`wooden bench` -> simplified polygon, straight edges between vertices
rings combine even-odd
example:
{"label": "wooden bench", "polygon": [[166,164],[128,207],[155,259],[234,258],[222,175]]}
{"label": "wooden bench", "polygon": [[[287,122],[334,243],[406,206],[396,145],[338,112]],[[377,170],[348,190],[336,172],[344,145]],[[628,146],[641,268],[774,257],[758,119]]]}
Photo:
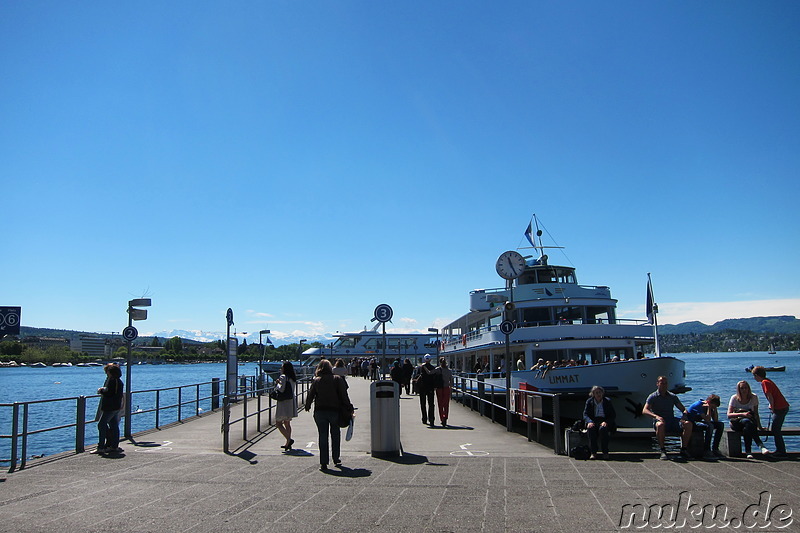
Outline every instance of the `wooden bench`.
{"label": "wooden bench", "polygon": [[[742,433],[731,429],[727,428],[721,443],[722,451],[730,457],[743,457],[742,444]],[[786,426],[781,429],[781,434],[785,436],[800,436],[800,427],[790,427]],[[759,437],[772,436],[771,431],[765,430],[758,430]],[[755,450],[757,454],[759,450]]]}
{"label": "wooden bench", "polygon": [[[655,430],[651,428],[617,428],[616,432],[611,437],[611,441],[617,441],[628,438],[655,438],[656,434]],[[564,449],[559,452],[569,456],[569,450],[573,447],[584,443],[588,445],[588,439],[586,428],[577,433],[570,428],[566,428],[564,434],[564,439],[562,443]],[[702,458],[704,450],[704,437],[702,432],[697,431],[693,431],[689,446],[689,451],[692,456],[696,458]],[[666,437],[676,437],[680,438],[681,434],[668,432]]]}

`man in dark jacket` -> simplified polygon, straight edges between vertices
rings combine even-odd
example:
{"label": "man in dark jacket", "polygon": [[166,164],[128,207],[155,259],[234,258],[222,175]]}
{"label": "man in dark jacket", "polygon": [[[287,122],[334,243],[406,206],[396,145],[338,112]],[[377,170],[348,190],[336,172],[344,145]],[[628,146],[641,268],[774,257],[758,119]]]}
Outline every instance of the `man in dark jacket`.
{"label": "man in dark jacket", "polygon": [[419,394],[422,418],[422,424],[429,424],[432,428],[435,424],[434,407],[434,395],[435,391],[434,382],[434,368],[430,362],[432,356],[424,355],[424,363],[417,367],[416,390]]}

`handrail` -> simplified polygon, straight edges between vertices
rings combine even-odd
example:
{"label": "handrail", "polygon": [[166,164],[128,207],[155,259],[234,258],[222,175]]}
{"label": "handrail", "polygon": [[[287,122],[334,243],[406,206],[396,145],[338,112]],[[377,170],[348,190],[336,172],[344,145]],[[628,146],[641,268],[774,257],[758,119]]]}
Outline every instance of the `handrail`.
{"label": "handrail", "polygon": [[[86,426],[98,420],[96,416],[86,420],[87,404],[91,402],[95,408],[99,408],[99,395],[82,396],[8,403],[0,403],[0,410],[11,408],[11,434],[0,434],[0,441],[6,439],[10,440],[10,459],[0,458],[0,462],[10,462],[9,472],[25,468],[29,454],[29,437],[46,433],[74,429],[75,453],[85,452]],[[219,410],[225,381],[215,378],[210,381],[158,389],[132,391],[131,398],[137,398],[144,409],[138,409],[131,413],[132,420],[139,420],[138,432],[159,428],[163,426],[199,416],[205,410],[202,406],[207,406],[209,411]],[[57,420],[54,425],[41,424],[29,430],[29,425],[37,420],[31,414],[31,407],[48,404],[48,413],[41,418],[52,418],[52,413],[66,413],[68,409],[52,408],[58,402],[67,402],[74,405],[74,417],[66,415]],[[194,404],[193,413],[187,417],[183,407]],[[201,388],[209,385],[210,393],[201,396]],[[52,453],[69,451],[67,446]],[[183,394],[185,389],[193,389],[193,393]],[[148,424],[148,416],[152,412],[152,424]],[[164,395],[168,404],[163,406]],[[148,395],[154,395],[152,402]],[[138,404],[132,400],[133,406]]]}
{"label": "handrail", "polygon": [[[522,398],[526,403],[526,408],[523,412],[519,407],[520,402],[516,402],[511,414],[520,417],[524,417],[527,423],[527,437],[529,442],[533,440],[532,435],[532,425],[536,423],[537,436],[536,441],[541,443],[541,425],[553,427],[553,443],[554,453],[559,454],[561,449],[562,430],[560,419],[560,394],[511,388],[507,389],[504,385],[497,385],[493,383],[485,383],[485,374],[454,373],[453,386],[454,396],[465,404],[464,398],[471,398],[470,409],[476,401],[479,413],[485,417],[485,407],[489,407],[489,417],[494,424],[496,420],[496,411],[507,412],[506,405],[496,403],[493,399],[496,395],[506,399],[508,390],[513,398]],[[527,396],[546,398],[551,398],[553,402],[553,420],[535,416],[527,411]]]}
{"label": "handrail", "polygon": [[[234,425],[241,424],[241,440],[246,443],[250,442],[250,434],[261,434],[264,430],[262,424],[262,414],[267,412],[267,426],[271,426],[273,422],[273,410],[277,407],[277,403],[269,397],[268,392],[273,386],[266,387],[267,380],[255,381],[251,387],[240,388],[236,394],[223,396],[222,428],[221,426],[223,453],[231,454],[231,430]],[[311,383],[311,376],[298,376],[295,391],[299,410]],[[241,415],[231,420],[232,412],[232,407],[235,403],[241,405]],[[272,384],[280,373],[268,373]],[[251,431],[249,421],[255,416],[255,431]],[[256,403],[255,412],[249,412],[250,404],[254,399]],[[263,397],[267,399],[266,406],[263,406]]]}

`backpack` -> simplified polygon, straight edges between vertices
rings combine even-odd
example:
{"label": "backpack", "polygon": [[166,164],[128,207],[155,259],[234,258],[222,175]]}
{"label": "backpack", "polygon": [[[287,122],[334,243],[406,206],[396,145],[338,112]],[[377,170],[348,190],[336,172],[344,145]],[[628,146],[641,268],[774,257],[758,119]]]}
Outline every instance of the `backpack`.
{"label": "backpack", "polygon": [[585,445],[579,445],[574,447],[569,450],[569,456],[577,460],[587,460],[591,457],[591,452],[589,447]]}

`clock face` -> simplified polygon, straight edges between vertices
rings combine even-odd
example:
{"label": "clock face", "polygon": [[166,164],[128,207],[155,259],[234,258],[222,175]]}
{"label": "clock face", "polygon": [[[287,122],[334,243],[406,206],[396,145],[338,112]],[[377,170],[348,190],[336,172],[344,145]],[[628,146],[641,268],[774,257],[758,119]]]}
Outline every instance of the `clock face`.
{"label": "clock face", "polygon": [[504,279],[510,280],[518,278],[522,273],[526,265],[524,257],[516,251],[507,251],[500,255],[496,263],[496,272]]}

